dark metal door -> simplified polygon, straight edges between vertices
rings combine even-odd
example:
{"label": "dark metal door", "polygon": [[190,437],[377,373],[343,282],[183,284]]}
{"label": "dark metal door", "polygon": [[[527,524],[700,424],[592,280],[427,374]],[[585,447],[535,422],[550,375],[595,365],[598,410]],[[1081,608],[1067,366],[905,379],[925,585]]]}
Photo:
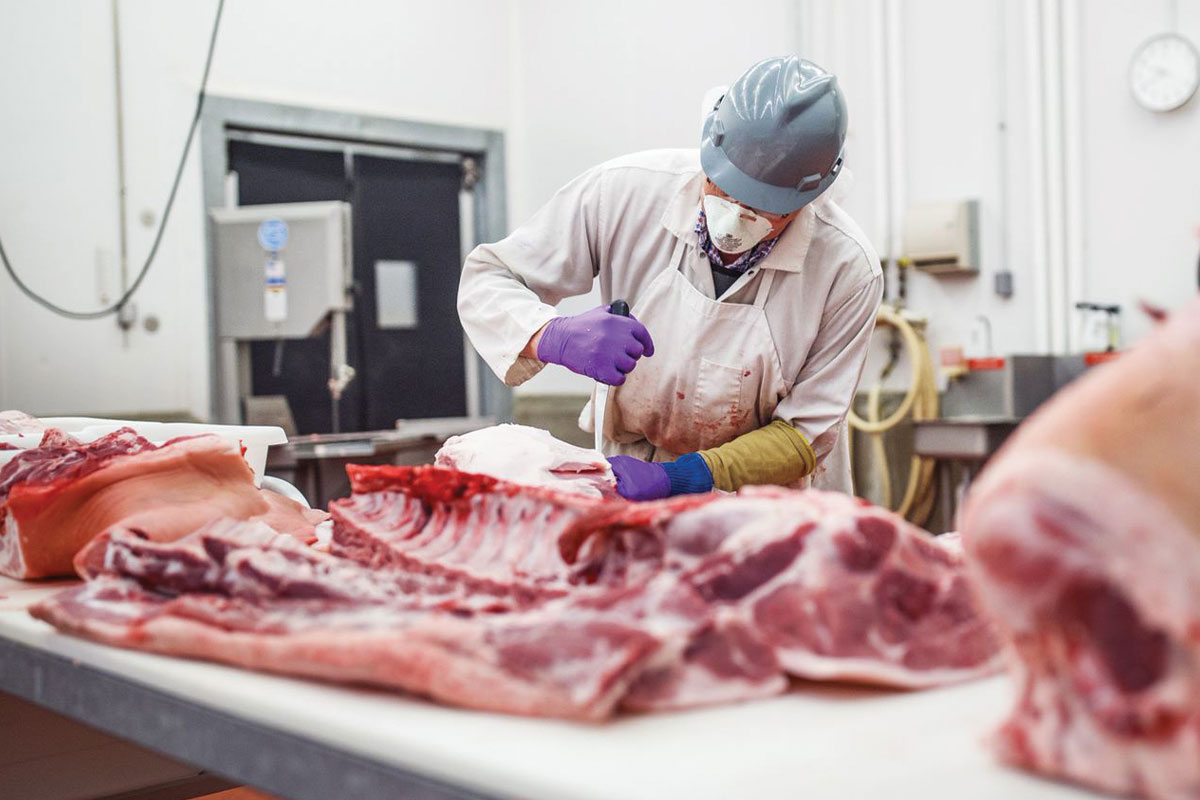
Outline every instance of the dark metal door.
{"label": "dark metal door", "polygon": [[[391,429],[397,420],[466,415],[466,393],[463,336],[456,309],[460,256],[458,193],[463,173],[458,162],[426,162],[359,154],[348,160],[344,151],[268,145],[237,140],[229,142],[228,168],[238,174],[238,202],[242,205],[338,200],[352,203],[354,247],[354,309],[347,317],[347,360],[358,374],[345,391],[339,410],[340,431]],[[332,431],[332,405],[326,383],[329,375],[329,334],[327,330],[305,340],[251,343],[253,395],[281,394],[288,398],[299,434]],[[376,261],[408,261],[416,264],[417,326],[399,330],[377,325]]]}
{"label": "dark metal door", "polygon": [[[357,155],[353,158],[352,203],[353,207],[355,281],[361,292],[356,298],[356,329],[362,339],[366,374],[360,373],[368,429],[392,428],[396,420],[466,415],[466,388],[462,329],[455,304],[460,273],[459,200],[462,170],[458,163],[425,162]],[[377,324],[376,262],[381,261],[406,261],[415,263],[417,304],[416,327],[406,329],[382,328]]]}

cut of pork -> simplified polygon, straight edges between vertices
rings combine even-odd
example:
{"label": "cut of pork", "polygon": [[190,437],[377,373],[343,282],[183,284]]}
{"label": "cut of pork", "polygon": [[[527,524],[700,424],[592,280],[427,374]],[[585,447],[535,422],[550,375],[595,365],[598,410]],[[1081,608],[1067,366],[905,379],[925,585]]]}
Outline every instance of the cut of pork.
{"label": "cut of pork", "polygon": [[788,681],[773,647],[751,626],[746,624],[735,610],[709,608],[709,620],[673,650],[666,651],[647,666],[622,700],[622,707],[634,711],[664,711],[759,699],[778,695],[787,689]]}
{"label": "cut of pork", "polygon": [[[656,514],[654,504],[638,505],[638,524],[649,522],[664,542],[664,563],[723,617],[731,638],[720,645],[744,650],[743,663],[766,664],[761,648],[768,648],[784,672],[807,679],[834,679],[905,688],[919,688],[982,677],[999,669],[998,644],[990,624],[979,614],[966,579],[961,549],[953,542],[942,543],[893,514],[843,494],[748,487],[735,496],[715,499],[669,514]],[[668,693],[661,700],[639,695],[639,707],[695,705],[695,699]],[[646,678],[678,692],[697,682],[679,674]],[[702,665],[685,658],[674,669],[692,670]],[[695,662],[710,655],[697,649]],[[667,509],[677,500],[656,505]]]}
{"label": "cut of pork", "polygon": [[601,719],[619,708],[650,711],[760,698],[785,691],[789,674],[917,687],[982,675],[995,666],[996,645],[965,590],[960,553],[889,514],[842,496],[783,490],[745,490],[737,496],[706,495],[640,504],[525,486],[439,467],[351,466],[352,497],[333,503],[334,530],[327,554],[280,537],[266,525],[217,522],[177,542],[154,542],[130,525],[100,535],[78,558],[88,584],[45,601],[32,612],[62,629],[115,644],[293,674],[398,687],[467,707],[581,719]]}
{"label": "cut of pork", "polygon": [[450,704],[488,711],[595,721],[608,716],[634,676],[659,647],[659,641],[639,629],[601,615],[555,614],[543,611],[468,620],[449,613],[419,613],[391,606],[318,600],[255,601],[208,594],[188,594],[173,598],[151,592],[129,579],[105,577],[56,595],[32,608],[30,613],[64,630],[112,645],[222,662],[282,674],[402,689]]}
{"label": "cut of pork", "polygon": [[[969,586],[961,548],[954,542],[935,539],[894,514],[842,494],[811,491],[798,493],[764,490],[763,499],[775,498],[782,520],[753,522],[721,546],[722,557],[696,567],[687,578],[707,600],[738,603],[759,634],[774,646],[784,668],[793,675],[810,679],[835,679],[906,688],[922,688],[973,679],[996,672],[1000,668],[999,645],[992,625],[980,612]],[[783,520],[796,520],[790,533]]]}
{"label": "cut of pork", "polygon": [[489,592],[485,587],[437,576],[391,570],[380,570],[315,550],[293,536],[277,532],[261,521],[220,519],[175,542],[154,542],[142,530],[118,525],[91,541],[76,559],[77,572],[88,580],[109,574],[134,579],[145,587],[168,595],[207,592],[242,598],[321,599],[368,603],[385,603],[409,609],[435,608],[458,611],[508,611],[526,604],[503,586]]}
{"label": "cut of pork", "polygon": [[435,465],[467,472],[489,475],[516,484],[545,487],[599,497],[616,497],[616,481],[608,461],[599,451],[574,446],[555,438],[547,431],[517,424],[501,424],[449,438],[435,456]]}
{"label": "cut of pork", "polygon": [[703,604],[672,580],[653,582],[635,590],[594,591],[505,614],[479,613],[470,607],[428,608],[425,590],[410,587],[411,576],[317,553],[254,523],[219,523],[175,543],[150,543],[133,530],[117,529],[98,538],[82,556],[90,582],[42,601],[30,613],[65,630],[115,645],[230,663],[273,672],[401,688],[453,704],[511,713],[593,720],[608,716],[636,676],[665,648],[677,651],[706,613]]}
{"label": "cut of pork", "polygon": [[537,595],[559,596],[576,583],[624,583],[651,575],[661,566],[661,549],[655,536],[633,532],[608,542],[602,554],[572,567],[559,553],[559,536],[580,519],[607,509],[621,510],[631,504],[547,488],[528,487],[439,467],[348,466],[353,496],[331,503],[334,525],[331,552],[366,563],[478,582],[483,587],[508,586]]}
{"label": "cut of pork", "polygon": [[300,509],[269,503],[253,483],[253,475],[236,445],[211,435],[183,438],[156,446],[127,427],[84,444],[56,429],[46,430],[40,446],[20,451],[0,469],[0,573],[22,579],[71,574],[73,557],[90,539],[118,521],[135,525],[157,540],[170,540],[191,532],[207,522],[225,516],[243,519],[265,514],[280,526],[304,534],[304,524]]}
{"label": "cut of pork", "polygon": [[1200,797],[1200,495],[1196,481],[1200,458],[1200,302],[1192,302],[1132,350],[1067,387],[1022,425],[973,486],[962,515],[963,538],[982,601],[1009,641],[1018,689],[1015,707],[995,738],[1002,757],[1017,765],[1112,792],[1154,798]]}

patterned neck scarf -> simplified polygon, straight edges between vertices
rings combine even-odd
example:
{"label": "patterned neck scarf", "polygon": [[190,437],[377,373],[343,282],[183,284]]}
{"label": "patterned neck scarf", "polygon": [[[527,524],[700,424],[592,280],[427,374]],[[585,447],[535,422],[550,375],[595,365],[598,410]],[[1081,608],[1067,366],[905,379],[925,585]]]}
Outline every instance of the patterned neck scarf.
{"label": "patterned neck scarf", "polygon": [[761,262],[770,253],[778,239],[778,235],[772,238],[760,242],[748,251],[744,253],[733,262],[727,265],[723,263],[721,253],[712,242],[707,227],[705,211],[701,208],[694,230],[698,237],[700,247],[707,255],[711,265],[726,271],[742,273]]}

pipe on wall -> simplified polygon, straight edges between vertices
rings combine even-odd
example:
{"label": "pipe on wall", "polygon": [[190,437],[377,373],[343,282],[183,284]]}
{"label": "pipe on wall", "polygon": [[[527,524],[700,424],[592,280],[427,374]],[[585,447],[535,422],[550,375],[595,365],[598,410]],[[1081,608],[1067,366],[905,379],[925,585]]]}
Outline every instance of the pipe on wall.
{"label": "pipe on wall", "polygon": [[[119,287],[117,297],[123,297],[129,286],[128,263],[127,190],[127,177],[124,126],[123,82],[121,56],[119,0],[111,0],[115,120],[116,160],[118,195]],[[124,345],[128,346],[128,329],[124,328]]]}
{"label": "pipe on wall", "polygon": [[1083,150],[1081,50],[1081,5],[1079,0],[1058,0],[1062,6],[1061,47],[1062,51],[1062,89],[1063,111],[1062,139],[1064,194],[1065,250],[1065,274],[1066,302],[1061,309],[1068,353],[1081,349],[1080,329],[1072,323],[1071,315],[1077,303],[1089,299],[1086,295],[1085,209]]}
{"label": "pipe on wall", "polygon": [[1010,194],[1011,168],[1010,150],[1011,144],[1010,128],[1009,85],[1009,42],[1010,38],[1007,0],[993,0],[996,12],[997,42],[995,52],[995,66],[997,74],[998,101],[996,135],[998,203],[997,224],[998,256],[998,270],[1012,271],[1013,267],[1011,256],[1012,207]]}
{"label": "pipe on wall", "polygon": [[886,48],[885,0],[875,0],[871,5],[872,12],[870,21],[872,68],[872,100],[876,125],[881,127],[885,134],[873,136],[874,153],[873,158],[880,177],[878,190],[873,193],[876,225],[882,230],[882,236],[878,240],[884,245],[881,249],[885,260],[885,301],[893,289],[892,280],[895,255],[890,249],[895,225],[890,185],[889,140],[890,135],[886,71],[887,67]]}
{"label": "pipe on wall", "polygon": [[1042,0],[1025,0],[1026,112],[1031,156],[1028,160],[1029,170],[1029,187],[1028,202],[1030,233],[1030,258],[1031,280],[1030,294],[1033,303],[1035,322],[1035,350],[1040,353],[1051,353],[1051,319],[1049,289],[1049,270],[1046,235],[1047,228],[1046,185],[1047,164],[1045,146],[1043,114],[1044,77],[1041,41]]}
{"label": "pipe on wall", "polygon": [[1041,0],[1041,43],[1043,72],[1043,147],[1046,171],[1046,235],[1050,338],[1050,353],[1064,353],[1067,347],[1065,317],[1067,302],[1066,280],[1065,195],[1063,132],[1063,97],[1061,43],[1061,3],[1056,0]]}
{"label": "pipe on wall", "polygon": [[1032,247],[1033,295],[1037,325],[1037,351],[1064,354],[1079,346],[1071,321],[1075,303],[1085,298],[1084,208],[1082,152],[1080,49],[1079,28],[1081,7],[1077,0],[1026,0],[1026,80],[1030,143],[1034,157],[1030,159],[1030,188],[1029,201]]}
{"label": "pipe on wall", "polygon": [[904,139],[903,99],[902,88],[904,71],[902,57],[901,0],[883,0],[883,23],[886,57],[886,74],[888,161],[887,168],[890,239],[887,244],[889,259],[893,265],[903,249],[902,221],[907,202],[907,191],[905,165],[906,159]]}

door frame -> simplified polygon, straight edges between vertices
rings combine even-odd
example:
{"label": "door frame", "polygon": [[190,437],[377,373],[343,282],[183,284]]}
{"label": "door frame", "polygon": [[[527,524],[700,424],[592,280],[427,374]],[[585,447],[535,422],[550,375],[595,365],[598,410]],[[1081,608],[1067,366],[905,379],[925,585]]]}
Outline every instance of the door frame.
{"label": "door frame", "polygon": [[[206,96],[200,123],[200,138],[205,236],[206,287],[208,296],[210,415],[215,422],[236,423],[242,421],[237,395],[236,359],[217,335],[214,252],[208,208],[227,206],[228,141],[255,134],[308,140],[317,146],[323,140],[331,145],[352,146],[364,152],[375,146],[397,156],[403,151],[415,158],[444,161],[448,153],[476,160],[476,178],[471,189],[473,231],[468,232],[473,243],[496,241],[508,233],[503,131],[420,122],[370,115],[221,96]],[[467,368],[468,396],[476,394],[481,415],[501,421],[512,420],[512,392],[492,372],[468,344]]]}

